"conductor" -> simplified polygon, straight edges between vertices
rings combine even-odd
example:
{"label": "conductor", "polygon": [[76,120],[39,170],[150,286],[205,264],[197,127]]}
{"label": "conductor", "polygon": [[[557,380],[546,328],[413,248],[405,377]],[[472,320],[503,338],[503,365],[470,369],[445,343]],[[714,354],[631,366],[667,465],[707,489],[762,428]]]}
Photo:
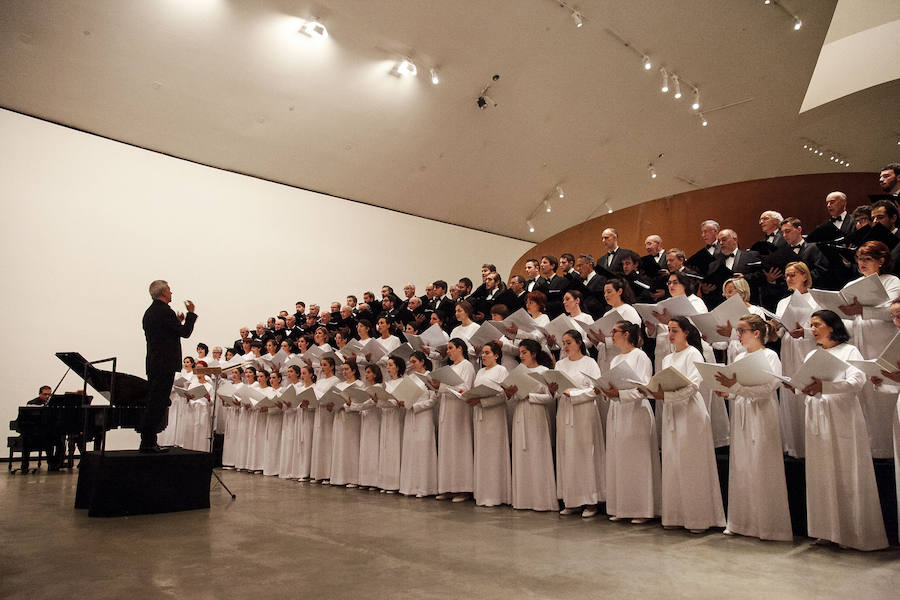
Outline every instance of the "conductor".
{"label": "conductor", "polygon": [[143,453],[159,453],[168,450],[159,446],[157,442],[157,434],[165,428],[167,419],[167,409],[171,402],[169,398],[176,372],[181,368],[181,345],[180,338],[187,338],[191,335],[197,316],[194,311],[194,302],[185,300],[187,315],[180,313],[176,314],[169,305],[172,299],[172,292],[167,282],[163,280],[154,280],[149,287],[149,293],[153,301],[144,314],[142,323],[147,345],[146,370],[148,379],[149,399],[138,430],[141,435],[139,451]]}

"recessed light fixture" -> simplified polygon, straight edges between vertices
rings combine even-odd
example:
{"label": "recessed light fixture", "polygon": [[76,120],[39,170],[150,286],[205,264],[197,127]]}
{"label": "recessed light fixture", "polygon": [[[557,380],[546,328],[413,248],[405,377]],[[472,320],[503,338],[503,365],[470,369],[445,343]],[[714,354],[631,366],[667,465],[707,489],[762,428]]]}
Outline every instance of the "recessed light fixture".
{"label": "recessed light fixture", "polygon": [[312,38],[319,39],[324,39],[328,37],[328,33],[326,27],[316,19],[305,21],[300,30],[300,33]]}
{"label": "recessed light fixture", "polygon": [[411,60],[407,58],[403,58],[399,63],[397,67],[398,73],[413,76],[417,76],[417,67]]}

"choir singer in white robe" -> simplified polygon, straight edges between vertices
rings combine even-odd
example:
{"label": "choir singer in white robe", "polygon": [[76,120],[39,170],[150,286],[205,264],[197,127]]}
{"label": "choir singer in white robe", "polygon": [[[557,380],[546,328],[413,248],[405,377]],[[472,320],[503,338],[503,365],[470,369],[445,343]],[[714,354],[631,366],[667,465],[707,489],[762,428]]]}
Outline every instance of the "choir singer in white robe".
{"label": "choir singer in white robe", "polygon": [[702,378],[694,363],[703,361],[700,334],[686,316],[669,319],[667,339],[673,351],[663,358],[662,369],[673,367],[693,382],[680,389],[666,392],[660,388],[652,394],[657,401],[662,403],[662,525],[667,528],[683,527],[694,533],[702,533],[710,527],[726,527],[725,518],[714,450],[710,415],[699,390]]}
{"label": "choir singer in white robe", "polygon": [[[867,551],[888,547],[865,422],[858,397],[865,380],[864,374],[851,365],[836,381],[823,381],[816,379],[801,392],[806,395],[806,479],[808,535],[820,541],[830,541],[846,547]],[[821,310],[814,312],[811,321],[812,332],[819,346],[841,360],[862,360],[862,356],[856,347],[848,343],[850,338],[840,317],[830,310]]]}

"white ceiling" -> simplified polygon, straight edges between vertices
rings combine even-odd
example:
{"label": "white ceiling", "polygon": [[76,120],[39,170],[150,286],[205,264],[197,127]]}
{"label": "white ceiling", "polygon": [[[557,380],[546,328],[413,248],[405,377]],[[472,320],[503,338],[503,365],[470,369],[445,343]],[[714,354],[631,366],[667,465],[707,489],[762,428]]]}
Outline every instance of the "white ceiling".
{"label": "white ceiling", "polygon": [[[797,32],[789,15],[758,0],[584,1],[571,4],[585,15],[585,26],[577,29],[568,11],[552,0],[334,0],[308,1],[168,0],[125,2],[118,0],[7,1],[0,4],[0,106],[189,160],[358,201],[535,242],[598,214],[604,200],[617,208],[700,187],[773,176],[846,170],[801,149],[804,137],[846,155],[854,170],[873,171],[900,156],[900,84],[894,80],[798,114],[836,4],[834,0],[785,0],[804,24]],[[709,126],[703,129],[689,108],[690,93],[678,103],[658,92],[660,64],[699,86]],[[568,196],[535,219],[536,232],[528,233],[524,219],[560,181]],[[297,33],[302,18],[319,17],[331,35],[321,44]],[[418,79],[389,75],[394,60],[409,54],[420,66]],[[479,111],[474,101],[494,73],[501,76],[488,93],[500,106]],[[426,73],[429,66],[438,66],[441,82],[433,87]],[[655,61],[652,72],[641,69],[642,51]],[[617,41],[609,29],[635,45],[637,53]],[[646,165],[653,161],[659,176],[651,181]]]}

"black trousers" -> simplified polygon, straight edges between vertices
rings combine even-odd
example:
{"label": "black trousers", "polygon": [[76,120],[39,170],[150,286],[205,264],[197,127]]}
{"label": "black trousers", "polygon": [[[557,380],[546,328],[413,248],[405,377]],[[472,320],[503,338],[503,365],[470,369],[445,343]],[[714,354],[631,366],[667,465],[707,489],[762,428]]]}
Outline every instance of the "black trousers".
{"label": "black trousers", "polygon": [[168,408],[170,404],[170,397],[175,375],[174,371],[163,374],[148,374],[149,395],[144,413],[138,430],[141,435],[141,446],[151,446],[157,444],[157,434],[163,430],[167,424]]}

